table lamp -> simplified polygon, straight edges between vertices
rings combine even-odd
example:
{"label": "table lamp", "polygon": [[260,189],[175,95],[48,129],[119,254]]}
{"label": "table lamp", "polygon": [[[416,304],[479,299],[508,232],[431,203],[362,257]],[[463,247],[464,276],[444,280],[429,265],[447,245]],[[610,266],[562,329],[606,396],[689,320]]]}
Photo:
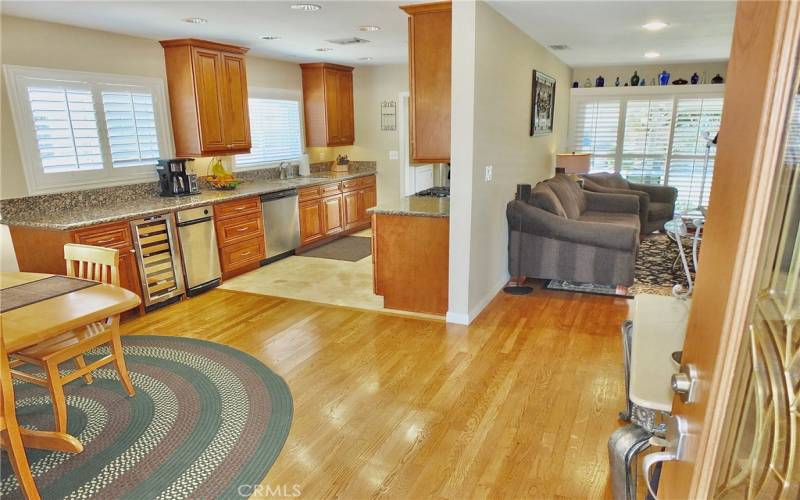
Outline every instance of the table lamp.
{"label": "table lamp", "polygon": [[564,173],[568,174],[576,180],[578,179],[577,174],[589,173],[591,161],[591,153],[574,153],[560,153],[556,155],[556,173]]}

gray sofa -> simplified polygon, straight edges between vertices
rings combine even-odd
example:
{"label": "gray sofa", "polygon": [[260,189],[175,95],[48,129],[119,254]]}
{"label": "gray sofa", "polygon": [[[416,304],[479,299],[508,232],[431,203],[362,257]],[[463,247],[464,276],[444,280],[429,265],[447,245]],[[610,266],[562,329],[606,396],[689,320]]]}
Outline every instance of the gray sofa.
{"label": "gray sofa", "polygon": [[619,174],[598,173],[580,175],[584,180],[584,189],[594,192],[617,194],[632,194],[639,197],[640,209],[641,236],[649,234],[655,231],[663,231],[665,223],[674,218],[675,204],[678,192],[676,188],[667,186],[641,184],[629,182]]}
{"label": "gray sofa", "polygon": [[509,228],[509,271],[512,277],[524,276],[533,278],[556,279],[587,283],[630,286],[634,280],[634,265],[639,243],[639,198],[633,195],[598,193],[583,190],[575,181],[565,175],[557,175],[553,178],[541,182],[534,187],[528,200],[513,200],[507,206],[507,217]]}

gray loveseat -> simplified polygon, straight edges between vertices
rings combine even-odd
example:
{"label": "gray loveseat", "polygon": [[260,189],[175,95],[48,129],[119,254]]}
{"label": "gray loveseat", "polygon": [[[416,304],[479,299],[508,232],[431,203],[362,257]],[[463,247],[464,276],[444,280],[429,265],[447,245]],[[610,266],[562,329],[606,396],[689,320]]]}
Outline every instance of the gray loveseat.
{"label": "gray loveseat", "polygon": [[618,194],[631,194],[639,197],[640,220],[642,236],[657,231],[663,231],[665,223],[674,218],[675,204],[678,192],[674,187],[658,185],[639,184],[630,182],[618,174],[598,173],[596,174],[586,174],[581,176],[584,180],[584,189],[595,192]]}
{"label": "gray loveseat", "polygon": [[634,266],[639,243],[639,198],[633,195],[598,193],[583,190],[575,181],[565,175],[557,175],[553,178],[541,182],[534,187],[528,200],[513,200],[507,206],[507,217],[509,228],[509,271],[512,277],[522,276],[547,279],[557,279],[587,283],[630,286],[634,280]]}

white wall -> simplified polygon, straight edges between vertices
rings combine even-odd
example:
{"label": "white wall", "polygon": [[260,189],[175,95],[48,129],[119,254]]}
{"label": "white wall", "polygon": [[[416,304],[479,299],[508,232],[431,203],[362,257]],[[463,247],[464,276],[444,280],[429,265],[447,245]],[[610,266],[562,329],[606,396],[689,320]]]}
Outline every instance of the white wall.
{"label": "white wall", "polygon": [[727,61],[706,61],[702,62],[665,64],[606,66],[574,67],[572,81],[577,81],[582,88],[587,77],[593,86],[598,75],[602,75],[605,80],[605,86],[614,86],[615,79],[619,77],[622,86],[629,81],[635,70],[640,77],[646,78],[646,85],[650,85],[654,77],[658,83],[658,76],[665,68],[670,74],[670,82],[680,78],[690,81],[692,74],[696,72],[701,78],[705,75],[706,83],[711,83],[711,79],[718,73],[725,78],[727,71]]}
{"label": "white wall", "polygon": [[[453,37],[453,79],[452,170],[450,286],[449,321],[469,322],[486,306],[508,279],[506,203],[514,198],[516,185],[520,183],[534,184],[553,175],[554,155],[565,146],[568,124],[571,69],[482,0],[453,3],[453,26],[459,26]],[[556,91],[554,133],[545,136],[529,137],[533,69],[553,76],[557,80]],[[484,182],[486,165],[493,165],[493,180]],[[465,41],[474,22],[474,42]]]}

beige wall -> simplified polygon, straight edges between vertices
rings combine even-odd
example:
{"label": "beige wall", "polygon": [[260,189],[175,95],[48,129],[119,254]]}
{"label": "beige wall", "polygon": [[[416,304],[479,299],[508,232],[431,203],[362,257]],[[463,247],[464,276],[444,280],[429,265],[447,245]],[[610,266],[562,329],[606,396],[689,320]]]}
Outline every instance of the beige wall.
{"label": "beige wall", "polygon": [[[163,51],[157,41],[76,27],[7,16],[1,16],[0,62],[8,64],[165,78],[165,71]],[[388,150],[398,150],[398,131],[386,132],[380,130],[380,103],[384,100],[397,100],[398,92],[408,91],[408,76],[406,64],[357,68],[354,74],[354,98],[356,133],[356,146],[348,148],[313,148],[310,152],[312,161],[333,159],[338,152],[347,153],[353,160],[376,160],[378,164],[378,199],[400,195],[400,161],[388,159]],[[0,198],[10,198],[28,195],[12,117],[8,109],[8,99],[3,78],[0,88],[2,107],[0,166]],[[248,82],[251,86],[301,91],[301,72],[297,64],[254,57],[247,57]],[[203,174],[209,159],[198,159],[194,168]]]}
{"label": "beige wall", "polygon": [[677,64],[662,64],[614,66],[580,67],[574,67],[572,81],[578,81],[581,88],[586,78],[589,78],[593,86],[598,75],[602,75],[605,80],[605,86],[613,86],[617,75],[620,79],[620,85],[630,81],[631,77],[636,70],[639,76],[646,78],[646,85],[650,85],[654,77],[658,83],[658,76],[665,68],[670,74],[670,82],[680,78],[690,81],[691,76],[695,71],[702,79],[705,73],[706,83],[711,83],[711,79],[718,73],[725,78],[727,70],[727,61],[708,61],[704,62]]}
{"label": "beige wall", "polygon": [[[463,36],[463,29],[454,35],[454,67],[457,59],[474,57],[474,74],[453,74],[454,95],[459,93],[465,79],[474,78],[474,126],[471,132],[460,129],[459,121],[467,119],[454,104],[453,151],[469,147],[472,140],[472,160],[458,157],[452,168],[454,202],[459,210],[469,209],[470,221],[451,216],[451,249],[458,248],[459,252],[451,252],[450,282],[462,290],[451,289],[450,318],[472,320],[505,283],[508,277],[506,205],[513,198],[517,183],[535,183],[553,175],[554,155],[566,142],[569,108],[569,84],[572,70],[546,49],[517,28],[485,2],[454,2],[454,27],[461,9],[475,9],[475,32],[474,55],[470,54],[471,47],[459,47],[456,38]],[[549,74],[557,80],[554,131],[551,135],[529,137],[532,69]],[[486,165],[493,165],[493,179],[488,183],[484,179]],[[468,246],[468,264],[454,255],[462,252]],[[463,296],[463,276],[468,276],[466,302]],[[469,203],[459,199],[468,194],[461,188],[471,189]],[[471,181],[462,178],[471,175]],[[462,299],[453,300],[454,294]]]}
{"label": "beige wall", "polygon": [[361,66],[354,70],[355,145],[350,147],[326,148],[307,148],[311,162],[334,160],[338,154],[346,154],[353,160],[372,160],[377,162],[378,201],[396,198],[401,195],[401,177],[402,173],[400,160],[389,160],[389,151],[399,151],[399,124],[395,131],[382,131],[380,127],[380,106],[383,101],[395,101],[399,107],[398,95],[402,92],[408,92],[408,65]]}

